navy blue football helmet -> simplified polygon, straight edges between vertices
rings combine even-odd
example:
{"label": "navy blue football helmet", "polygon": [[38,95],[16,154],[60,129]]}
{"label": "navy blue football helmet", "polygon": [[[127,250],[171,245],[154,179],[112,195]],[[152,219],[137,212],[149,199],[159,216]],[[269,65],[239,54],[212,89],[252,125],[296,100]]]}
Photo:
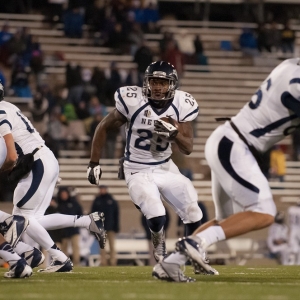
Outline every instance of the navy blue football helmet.
{"label": "navy blue football helmet", "polygon": [[[162,108],[170,102],[172,102],[174,97],[175,91],[178,87],[179,82],[178,81],[178,77],[177,72],[173,65],[167,62],[163,61],[157,61],[150,64],[147,68],[145,72],[143,83],[143,95],[147,97],[152,106],[156,108]],[[168,81],[168,88],[166,92],[161,99],[154,99],[153,96],[150,83],[150,79],[164,79]]]}
{"label": "navy blue football helmet", "polygon": [[0,83],[0,101],[4,100],[4,88],[1,82]]}

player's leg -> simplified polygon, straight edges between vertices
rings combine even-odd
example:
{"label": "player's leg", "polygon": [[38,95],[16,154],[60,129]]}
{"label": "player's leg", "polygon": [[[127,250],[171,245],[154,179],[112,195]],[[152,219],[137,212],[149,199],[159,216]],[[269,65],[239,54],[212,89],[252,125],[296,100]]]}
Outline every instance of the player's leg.
{"label": "player's leg", "polygon": [[125,170],[126,181],[129,191],[132,200],[138,209],[143,213],[147,220],[147,223],[151,232],[151,237],[154,248],[154,256],[157,261],[162,258],[166,255],[165,234],[164,230],[164,226],[166,219],[166,214],[165,209],[160,198],[160,194],[156,185],[153,177],[153,173],[151,169],[131,173],[132,170]]}
{"label": "player's leg", "polygon": [[14,214],[26,216],[29,219],[30,225],[27,230],[27,234],[53,257],[55,257],[54,264],[56,265],[51,269],[55,272],[62,271],[68,271],[72,270],[72,264],[66,255],[57,247],[44,227],[41,226],[35,217],[44,213],[50,202],[52,196],[59,172],[58,163],[51,151],[46,148],[42,148],[35,156],[36,159],[33,165],[33,169],[28,176],[20,181],[15,189],[13,203],[14,201]]}
{"label": "player's leg", "polygon": [[31,267],[27,264],[25,260],[18,255],[13,249],[9,243],[7,242],[2,234],[0,234],[0,257],[6,261],[9,265],[10,266],[9,271],[4,274],[4,277],[9,278],[21,278],[28,277],[32,275],[32,271]]}

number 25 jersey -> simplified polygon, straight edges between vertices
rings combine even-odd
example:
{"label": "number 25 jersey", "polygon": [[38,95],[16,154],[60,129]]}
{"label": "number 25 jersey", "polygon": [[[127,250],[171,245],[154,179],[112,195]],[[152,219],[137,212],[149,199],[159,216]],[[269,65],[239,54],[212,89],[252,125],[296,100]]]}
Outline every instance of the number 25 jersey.
{"label": "number 25 jersey", "polygon": [[289,59],[284,61],[275,68],[261,85],[257,91],[252,97],[250,102],[245,105],[241,110],[232,120],[249,143],[253,145],[259,152],[265,152],[275,144],[293,131],[300,123],[300,118],[291,110],[285,106],[285,102],[290,96],[295,101],[300,101],[300,65],[298,65],[299,59]]}
{"label": "number 25 jersey", "polygon": [[189,94],[183,91],[176,90],[173,101],[161,109],[157,109],[151,106],[147,98],[142,93],[142,88],[135,86],[126,86],[117,90],[115,94],[116,107],[119,112],[127,118],[126,129],[125,127],[126,135],[125,164],[134,164],[136,168],[143,168],[147,165],[155,165],[163,163],[170,157],[172,152],[171,148],[171,144],[159,136],[154,131],[154,121],[164,117],[169,116],[179,122],[185,122],[194,120],[197,116],[199,111],[198,105],[195,99]]}

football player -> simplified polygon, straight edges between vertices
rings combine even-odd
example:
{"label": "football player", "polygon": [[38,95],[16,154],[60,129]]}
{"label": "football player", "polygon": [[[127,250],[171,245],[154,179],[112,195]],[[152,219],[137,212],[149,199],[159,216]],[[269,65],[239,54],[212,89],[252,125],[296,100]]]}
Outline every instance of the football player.
{"label": "football player", "polygon": [[300,236],[300,201],[299,201],[294,205],[290,206],[288,209],[288,222],[290,231],[289,236],[288,243],[290,252],[291,252],[289,259],[289,264],[296,265],[300,265],[300,242],[299,244]]}
{"label": "football player", "polygon": [[[69,258],[56,246],[46,230],[58,229],[68,227],[84,227],[90,230],[96,237],[99,242],[100,247],[104,247],[105,239],[105,232],[103,224],[104,218],[103,213],[98,212],[84,216],[73,216],[69,215],[55,214],[44,216],[45,211],[50,203],[57,180],[58,180],[59,168],[58,162],[51,150],[45,145],[44,141],[28,119],[21,112],[16,106],[8,102],[4,101],[4,88],[0,83],[0,133],[4,138],[7,148],[6,169],[12,173],[16,169],[27,169],[29,162],[25,160],[26,165],[22,166],[21,162],[14,167],[16,161],[23,158],[30,153],[33,154],[32,164],[32,168],[18,183],[14,191],[13,200],[13,215],[18,215],[26,217],[29,221],[30,225],[25,232],[45,250],[46,250],[53,259],[51,264],[46,269],[38,270],[45,272],[68,272],[72,270],[73,265]],[[35,267],[43,262],[44,257],[39,250],[19,241],[14,250],[21,256],[25,257],[32,267]]]}
{"label": "football player", "polygon": [[300,62],[298,57],[284,61],[275,68],[263,82],[249,102],[241,109],[239,113],[213,131],[206,143],[205,150],[205,157],[211,169],[212,177],[212,193],[216,214],[215,218],[199,227],[192,236],[179,240],[176,245],[178,251],[154,267],[154,272],[158,278],[167,278],[169,273],[175,273],[188,257],[198,268],[199,272],[207,267],[205,256],[205,250],[214,243],[269,226],[273,223],[277,211],[267,179],[263,174],[258,163],[262,154],[293,131],[300,125]]}
{"label": "football player", "polygon": [[[199,226],[202,217],[202,213],[197,203],[198,198],[197,193],[190,180],[181,174],[176,166],[170,158],[172,152],[170,143],[176,143],[182,153],[189,155],[193,148],[193,131],[191,122],[198,116],[199,109],[197,102],[189,93],[178,90],[178,78],[176,70],[170,63],[163,61],[157,61],[149,65],[144,74],[143,87],[133,86],[125,86],[118,89],[115,93],[116,108],[101,121],[96,129],[92,144],[90,163],[88,164],[87,176],[90,183],[99,185],[102,172],[99,161],[105,143],[108,130],[117,128],[126,123],[126,144],[124,156],[124,163],[120,163],[124,169],[124,173],[130,196],[134,204],[145,216],[152,235],[152,240],[154,247],[154,256],[157,262],[166,256],[164,225],[166,220],[166,212],[160,196],[172,207],[181,218],[186,226],[189,235]],[[186,277],[182,276],[183,281],[190,280]]]}
{"label": "football player", "polygon": [[[0,233],[0,257],[6,261],[9,265],[9,271],[4,273],[4,277],[9,278],[21,278],[28,277],[32,275],[32,269],[27,263],[25,259],[20,257],[15,251],[14,253],[13,247],[18,241],[22,233],[24,232],[28,225],[28,220],[21,216],[12,216],[0,210],[0,228],[3,222],[7,228],[6,232],[5,237]],[[4,166],[7,155],[7,150],[6,145],[2,136],[0,134],[0,173],[2,170],[2,166]],[[10,242],[8,244],[7,238]]]}

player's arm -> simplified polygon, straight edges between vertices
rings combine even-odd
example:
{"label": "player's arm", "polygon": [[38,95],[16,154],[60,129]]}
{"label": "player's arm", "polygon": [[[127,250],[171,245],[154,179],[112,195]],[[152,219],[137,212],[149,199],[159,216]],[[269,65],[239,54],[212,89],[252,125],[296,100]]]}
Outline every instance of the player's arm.
{"label": "player's arm", "polygon": [[180,125],[178,129],[178,133],[175,138],[174,141],[178,146],[181,153],[188,155],[193,151],[193,131],[192,122],[183,122],[185,123],[180,123]]}
{"label": "player's arm", "polygon": [[88,180],[93,184],[100,185],[100,180],[102,173],[101,168],[99,162],[101,155],[102,150],[105,144],[107,135],[107,131],[112,129],[116,129],[120,127],[128,121],[116,108],[111,112],[100,122],[96,128],[94,136],[92,142],[90,162],[88,166],[87,175]]}
{"label": "player's arm", "polygon": [[17,151],[16,153],[15,145],[13,137],[11,133],[4,135],[3,137],[5,141],[7,149],[7,156],[5,161],[1,169],[1,171],[4,171],[11,170],[15,164],[18,158]]}

